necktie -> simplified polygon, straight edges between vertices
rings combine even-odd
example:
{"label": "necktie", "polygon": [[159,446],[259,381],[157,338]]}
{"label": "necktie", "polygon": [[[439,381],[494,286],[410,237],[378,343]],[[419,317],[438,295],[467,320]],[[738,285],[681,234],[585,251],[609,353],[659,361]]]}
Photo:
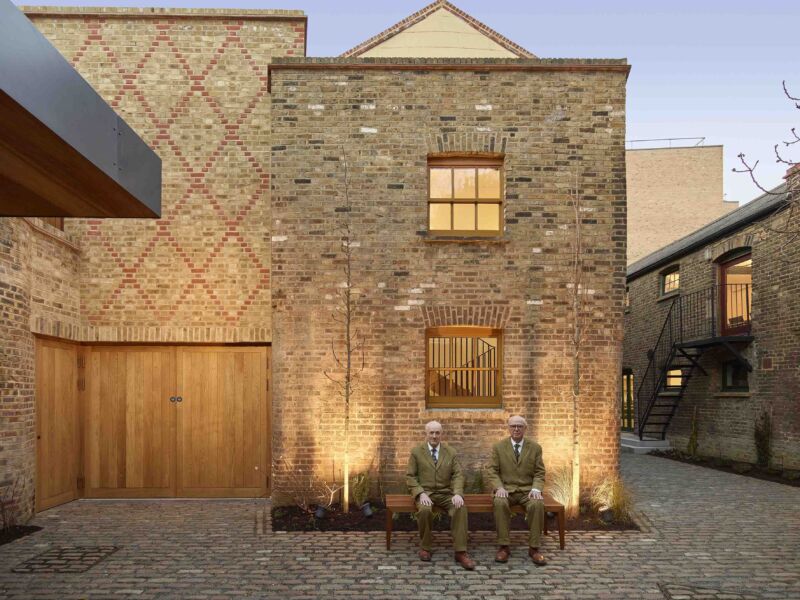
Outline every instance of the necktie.
{"label": "necktie", "polygon": [[437,456],[437,448],[432,448],[431,451],[434,464],[437,464],[438,461]]}
{"label": "necktie", "polygon": [[515,443],[514,446],[514,451],[516,460],[518,461],[520,456],[520,445],[519,443]]}

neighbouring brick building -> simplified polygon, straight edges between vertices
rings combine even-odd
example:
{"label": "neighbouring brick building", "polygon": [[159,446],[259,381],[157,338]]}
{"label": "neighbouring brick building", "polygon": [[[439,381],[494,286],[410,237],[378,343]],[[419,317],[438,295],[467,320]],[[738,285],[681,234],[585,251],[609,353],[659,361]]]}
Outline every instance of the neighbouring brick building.
{"label": "neighbouring brick building", "polygon": [[[525,414],[552,467],[569,463],[572,427],[569,348],[572,248],[576,226],[572,201],[580,197],[585,276],[581,291],[592,317],[585,344],[584,396],[580,418],[586,483],[617,469],[625,250],[625,86],[629,68],[624,60],[540,59],[441,0],[336,59],[305,59],[306,20],[301,11],[28,8],[25,13],[112,107],[158,152],[164,164],[161,220],[67,220],[62,233],[41,220],[4,219],[2,261],[4,370],[4,425],[0,478],[21,480],[26,515],[33,510],[37,416],[35,394],[46,395],[54,371],[36,372],[36,348],[69,342],[77,393],[74,431],[69,432],[78,482],[53,502],[80,496],[259,495],[270,491],[279,503],[291,497],[298,475],[335,478],[341,466],[342,407],[324,373],[335,368],[331,349],[341,342],[341,328],[333,318],[344,278],[341,227],[350,225],[356,327],[363,336],[365,359],[352,414],[354,471],[373,465],[388,481],[398,477],[425,421],[438,418],[470,468],[477,469],[511,413]],[[244,462],[242,473],[223,483],[204,481],[196,463],[186,463],[198,441],[179,432],[191,422],[221,427],[210,439],[244,444],[229,456],[221,443],[201,456],[208,471]],[[252,376],[252,394],[268,386],[270,395],[247,408],[248,383],[237,386],[243,369]],[[265,348],[272,365],[250,367],[246,354]],[[172,424],[143,441],[153,425],[146,414],[160,414]],[[202,363],[200,353],[234,353],[233,362]],[[206,408],[191,408],[204,391],[191,386],[211,388]],[[177,474],[148,472],[177,461]],[[463,47],[442,42],[435,32],[444,30]],[[164,404],[142,404],[139,393]],[[224,421],[230,411],[241,415],[236,423]],[[104,399],[118,408],[105,415]],[[263,421],[267,431],[247,428]],[[288,473],[283,458],[298,468]]]}
{"label": "neighbouring brick building", "polygon": [[772,467],[788,469],[800,469],[800,326],[798,246],[791,232],[800,228],[797,209],[789,210],[790,198],[797,198],[797,181],[788,174],[786,183],[700,229],[630,265],[627,274],[628,293],[623,364],[625,381],[635,394],[631,424],[648,438],[663,435],[679,450],[686,450],[694,422],[699,454],[749,462],[757,461],[754,428],[762,414],[770,415]]}
{"label": "neighbouring brick building", "polygon": [[713,221],[738,207],[738,202],[723,200],[723,146],[690,146],[628,149],[626,153],[626,166],[628,213],[628,228],[627,261],[629,265]]}

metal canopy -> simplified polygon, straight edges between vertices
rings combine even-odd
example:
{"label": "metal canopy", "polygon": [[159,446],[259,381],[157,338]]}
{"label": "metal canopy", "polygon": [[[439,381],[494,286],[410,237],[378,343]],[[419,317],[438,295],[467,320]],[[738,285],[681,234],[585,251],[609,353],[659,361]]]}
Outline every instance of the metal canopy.
{"label": "metal canopy", "polygon": [[0,0],[0,216],[128,217],[151,218],[161,216],[161,160],[153,150],[120,118],[17,8],[7,0]]}

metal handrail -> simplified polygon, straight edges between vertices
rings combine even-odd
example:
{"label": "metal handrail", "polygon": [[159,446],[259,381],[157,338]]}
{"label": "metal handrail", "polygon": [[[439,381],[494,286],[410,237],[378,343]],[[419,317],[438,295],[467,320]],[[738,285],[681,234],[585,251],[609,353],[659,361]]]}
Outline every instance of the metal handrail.
{"label": "metal handrail", "polygon": [[[638,424],[640,435],[647,417],[652,408],[661,379],[661,373],[664,369],[659,369],[657,374],[655,365],[658,364],[659,350],[662,345],[662,340],[666,340],[665,333],[669,334],[669,338],[668,346],[671,350],[674,345],[672,333],[672,314],[675,307],[680,298],[676,298],[671,304],[658,338],[654,347],[649,353],[650,355],[648,364],[637,391],[637,408]],[[648,402],[643,402],[645,398],[642,392],[649,387],[653,393],[647,395]],[[648,378],[653,383],[648,387]]]}
{"label": "metal handrail", "polygon": [[[705,339],[713,339],[732,330],[748,332],[751,324],[751,284],[725,284],[724,286],[716,285],[685,295],[677,296],[671,303],[655,345],[649,352],[649,361],[636,393],[638,426],[640,437],[660,390],[666,379],[670,364],[675,356],[679,345]],[[718,306],[724,296],[727,309],[726,314],[718,318]],[[730,318],[731,306],[736,315]]]}

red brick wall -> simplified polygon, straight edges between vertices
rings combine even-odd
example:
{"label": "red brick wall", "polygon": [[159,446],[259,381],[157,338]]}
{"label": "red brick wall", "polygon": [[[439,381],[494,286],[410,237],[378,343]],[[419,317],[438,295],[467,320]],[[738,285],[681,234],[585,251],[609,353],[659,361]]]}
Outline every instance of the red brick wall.
{"label": "red brick wall", "polygon": [[161,157],[163,169],[162,216],[160,220],[76,220],[65,226],[79,241],[82,251],[80,298],[85,340],[226,342],[270,340],[269,255],[269,103],[266,85],[266,66],[274,56],[303,55],[305,24],[299,11],[219,11],[199,10],[81,9],[69,8],[32,9],[26,14],[98,92]]}

